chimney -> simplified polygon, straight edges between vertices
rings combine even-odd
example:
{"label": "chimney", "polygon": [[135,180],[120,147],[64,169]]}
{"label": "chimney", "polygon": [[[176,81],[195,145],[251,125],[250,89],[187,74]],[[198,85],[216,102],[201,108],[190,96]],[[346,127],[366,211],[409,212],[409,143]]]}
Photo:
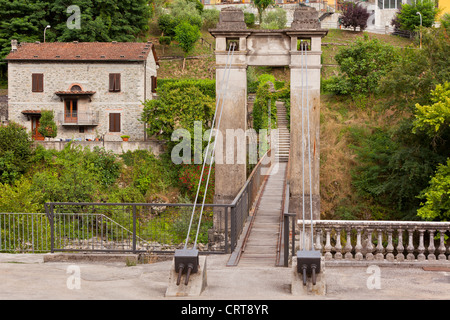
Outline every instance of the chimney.
{"label": "chimney", "polygon": [[18,41],[16,40],[11,40],[11,51],[13,52],[17,51],[18,47]]}

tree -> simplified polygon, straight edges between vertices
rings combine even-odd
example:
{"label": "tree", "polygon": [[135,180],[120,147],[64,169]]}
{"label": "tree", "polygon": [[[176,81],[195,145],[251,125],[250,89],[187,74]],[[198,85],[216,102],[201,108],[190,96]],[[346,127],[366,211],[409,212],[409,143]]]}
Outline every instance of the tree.
{"label": "tree", "polygon": [[342,14],[340,17],[341,24],[346,28],[351,27],[352,26],[355,32],[358,26],[362,32],[367,26],[367,21],[369,17],[369,14],[366,8],[359,4],[351,2],[345,2],[343,5]]}
{"label": "tree", "polygon": [[186,21],[182,21],[175,29],[175,39],[184,52],[184,56],[182,70],[186,69],[185,68],[185,63],[187,55],[192,51],[194,47],[196,42],[200,39],[201,35],[198,27],[190,24]]}
{"label": "tree", "polygon": [[38,129],[39,133],[41,133],[44,137],[55,138],[57,135],[57,128],[56,124],[54,120],[54,115],[53,111],[49,111],[45,110],[41,112],[40,126]]}
{"label": "tree", "polygon": [[286,28],[287,19],[286,12],[283,8],[277,8],[274,10],[266,12],[263,16],[263,21],[261,25],[262,29],[282,29]]}
{"label": "tree", "polygon": [[404,30],[415,31],[420,25],[420,16],[416,13],[420,11],[422,18],[422,27],[431,27],[436,19],[439,10],[436,6],[434,1],[430,0],[421,0],[419,1],[415,1],[411,4],[403,4],[396,16],[401,29]]}
{"label": "tree", "polygon": [[262,17],[263,13],[269,6],[274,4],[274,0],[254,0],[253,3],[257,9],[258,10],[259,20],[260,25],[262,22]]}
{"label": "tree", "polygon": [[439,136],[442,132],[450,127],[450,82],[447,82],[443,85],[437,85],[435,89],[431,91],[431,105],[424,105],[416,104],[416,108],[413,132],[423,131],[431,137]]}
{"label": "tree", "polygon": [[355,43],[342,49],[336,54],[335,59],[339,65],[340,75],[332,78],[325,86],[327,90],[339,94],[366,95],[375,93],[381,80],[385,76],[395,67],[397,62],[401,58],[398,52],[393,46],[386,44],[375,38],[370,40],[366,34],[363,38],[358,38]]}
{"label": "tree", "polygon": [[0,183],[11,183],[20,177],[25,172],[29,165],[29,163],[32,153],[31,147],[32,143],[30,137],[25,128],[16,123],[12,122],[5,126],[0,125]]}

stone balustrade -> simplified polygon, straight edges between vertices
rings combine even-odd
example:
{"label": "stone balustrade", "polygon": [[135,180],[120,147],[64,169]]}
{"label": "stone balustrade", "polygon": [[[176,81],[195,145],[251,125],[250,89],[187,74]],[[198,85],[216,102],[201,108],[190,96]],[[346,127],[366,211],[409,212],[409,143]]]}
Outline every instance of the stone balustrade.
{"label": "stone balustrade", "polygon": [[[446,233],[450,234],[450,222],[392,221],[315,220],[313,224],[313,238],[315,250],[321,250],[325,260],[331,260],[335,261],[344,260],[361,261],[365,260],[395,262],[421,262],[425,261],[442,262],[449,262],[450,247],[446,245]],[[302,242],[303,221],[299,219],[298,224],[300,231],[300,242]],[[310,222],[305,220],[305,233],[310,234]]]}

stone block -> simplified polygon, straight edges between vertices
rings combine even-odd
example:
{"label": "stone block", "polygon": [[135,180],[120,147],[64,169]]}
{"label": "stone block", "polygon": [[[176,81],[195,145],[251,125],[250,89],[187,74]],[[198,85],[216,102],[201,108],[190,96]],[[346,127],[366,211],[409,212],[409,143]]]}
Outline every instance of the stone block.
{"label": "stone block", "polygon": [[180,283],[178,286],[177,283],[178,274],[175,270],[175,261],[172,262],[169,275],[169,280],[168,287],[165,294],[166,297],[198,297],[203,292],[207,285],[206,256],[199,256],[199,263],[198,272],[191,274],[190,276],[188,285],[185,285],[184,280],[185,282],[184,274]]}
{"label": "stone block", "polygon": [[313,285],[311,280],[308,276],[306,285],[303,284],[303,275],[297,272],[297,259],[292,259],[291,280],[291,291],[292,295],[297,296],[302,296],[319,295],[321,296],[326,295],[326,272],[324,263],[324,259],[322,256],[321,261],[320,273],[316,275],[316,283],[317,284]]}

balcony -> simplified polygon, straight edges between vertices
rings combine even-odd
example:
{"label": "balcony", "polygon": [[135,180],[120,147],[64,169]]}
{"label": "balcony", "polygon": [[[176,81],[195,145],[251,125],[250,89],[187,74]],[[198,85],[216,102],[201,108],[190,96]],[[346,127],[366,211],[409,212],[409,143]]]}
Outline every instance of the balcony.
{"label": "balcony", "polygon": [[99,123],[99,112],[74,112],[70,113],[66,112],[58,112],[58,120],[61,125],[66,126],[97,126]]}

